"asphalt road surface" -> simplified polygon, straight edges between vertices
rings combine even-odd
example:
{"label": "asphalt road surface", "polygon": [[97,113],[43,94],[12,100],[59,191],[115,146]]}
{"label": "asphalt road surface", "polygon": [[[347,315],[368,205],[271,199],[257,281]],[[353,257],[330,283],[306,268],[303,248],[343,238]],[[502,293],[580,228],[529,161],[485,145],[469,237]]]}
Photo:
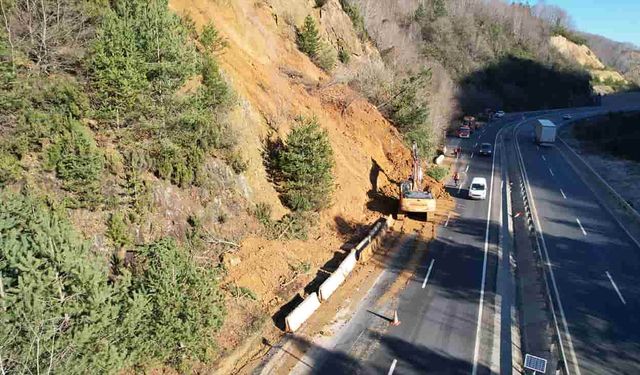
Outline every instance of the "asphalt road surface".
{"label": "asphalt road surface", "polygon": [[[575,374],[640,374],[640,264],[640,249],[621,227],[605,207],[601,206],[594,194],[569,165],[556,146],[538,147],[533,143],[533,121],[522,125],[517,132],[517,137],[527,173],[540,226],[554,275],[560,302],[555,310],[563,315],[567,325],[562,327],[564,347],[570,373]],[[555,123],[562,123],[561,115],[551,117]]]}

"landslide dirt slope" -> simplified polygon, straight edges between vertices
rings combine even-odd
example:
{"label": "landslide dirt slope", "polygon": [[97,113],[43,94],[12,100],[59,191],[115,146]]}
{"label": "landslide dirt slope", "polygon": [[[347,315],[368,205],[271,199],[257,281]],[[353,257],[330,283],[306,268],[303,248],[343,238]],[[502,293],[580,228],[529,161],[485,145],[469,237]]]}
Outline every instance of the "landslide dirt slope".
{"label": "landslide dirt slope", "polygon": [[[613,82],[627,83],[627,80],[619,72],[610,69],[605,66],[591,49],[586,45],[579,45],[569,40],[562,36],[558,35],[551,38],[551,44],[566,58],[587,69],[595,81],[606,82],[604,81]],[[605,93],[609,93],[614,90],[605,84],[595,85],[594,88],[597,92]]]}
{"label": "landslide dirt slope", "polygon": [[[301,25],[305,16],[311,14],[319,21],[322,33],[333,44],[340,38],[354,53],[351,64],[358,64],[358,60],[376,57],[377,51],[359,42],[350,21],[336,0],[330,0],[321,10],[312,7],[313,1],[292,0],[252,1],[170,0],[170,7],[180,15],[189,14],[198,28],[212,21],[229,45],[219,57],[221,66],[235,90],[241,104],[232,116],[235,129],[239,134],[242,152],[249,162],[247,178],[251,190],[250,199],[254,202],[266,202],[274,208],[274,216],[280,216],[286,213],[264,167],[263,153],[264,141],[270,136],[285,137],[297,116],[316,116],[324,129],[328,132],[335,156],[335,190],[330,207],[321,213],[320,223],[313,229],[308,241],[270,241],[257,236],[246,239],[238,250],[224,259],[227,272],[225,283],[251,289],[256,295],[266,316],[271,317],[314,277],[317,269],[335,257],[341,257],[340,248],[377,218],[395,209],[391,196],[397,192],[396,182],[410,173],[410,152],[403,144],[399,134],[375,107],[345,85],[331,83],[330,77],[296,49],[294,25]],[[242,343],[257,318],[255,312],[244,311],[242,307],[230,304],[228,318],[218,339],[226,355]],[[262,330],[276,329],[274,323],[268,318]]]}

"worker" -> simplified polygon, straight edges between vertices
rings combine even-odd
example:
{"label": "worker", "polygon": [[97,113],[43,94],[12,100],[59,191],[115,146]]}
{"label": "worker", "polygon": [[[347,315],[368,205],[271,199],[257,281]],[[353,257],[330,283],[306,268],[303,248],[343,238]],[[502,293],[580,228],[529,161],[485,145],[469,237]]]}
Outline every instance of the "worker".
{"label": "worker", "polygon": [[459,182],[459,175],[457,171],[456,171],[453,176],[454,180],[455,186],[458,186]]}

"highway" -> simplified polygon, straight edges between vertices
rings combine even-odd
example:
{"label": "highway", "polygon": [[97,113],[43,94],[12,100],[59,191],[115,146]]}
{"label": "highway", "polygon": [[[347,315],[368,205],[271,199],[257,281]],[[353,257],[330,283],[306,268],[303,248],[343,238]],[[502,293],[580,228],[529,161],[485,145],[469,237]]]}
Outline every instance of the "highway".
{"label": "highway", "polygon": [[[507,240],[509,215],[505,179],[508,164],[522,166],[536,228],[542,245],[545,275],[549,281],[553,315],[562,344],[559,350],[567,360],[559,365],[567,374],[637,374],[640,367],[640,248],[572,168],[557,146],[539,147],[533,143],[533,125],[537,118],[548,118],[558,124],[564,123],[562,116],[567,113],[577,117],[606,112],[606,107],[568,109],[543,113],[513,113],[490,123],[467,139],[449,138],[448,149],[460,146],[464,152],[453,167],[460,172],[462,186],[456,187],[449,181],[448,190],[456,202],[455,214],[437,228],[435,240],[422,244],[419,236],[407,233],[397,254],[343,329],[330,340],[331,344],[317,347],[305,356],[291,373],[423,374],[512,374],[512,339],[518,347],[517,339],[511,336],[510,310],[515,300],[509,284],[511,242]],[[419,264],[405,286],[389,301],[381,302],[384,290],[389,288],[413,252],[420,252]],[[485,177],[491,185],[486,200],[472,201],[467,198],[467,186],[473,177]],[[479,143],[494,143],[493,157],[477,155]],[[387,320],[395,309],[402,323],[394,327]],[[518,160],[500,154],[511,146]],[[555,371],[556,363],[549,363],[547,374]]]}
{"label": "highway", "polygon": [[[634,374],[640,372],[640,317],[638,313],[640,292],[640,249],[599,201],[592,191],[578,176],[556,146],[550,147],[538,147],[532,142],[533,120],[517,128],[517,139],[526,170],[539,225],[539,229],[542,233],[554,276],[560,302],[555,310],[565,317],[566,325],[562,328],[569,372],[573,374]],[[557,123],[562,123],[562,118],[558,115],[550,118]]]}

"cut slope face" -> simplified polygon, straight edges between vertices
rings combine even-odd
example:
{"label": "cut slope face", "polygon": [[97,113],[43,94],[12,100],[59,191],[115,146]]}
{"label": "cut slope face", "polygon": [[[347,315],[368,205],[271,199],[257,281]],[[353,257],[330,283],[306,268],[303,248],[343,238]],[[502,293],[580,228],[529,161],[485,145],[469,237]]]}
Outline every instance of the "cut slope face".
{"label": "cut slope face", "polygon": [[567,39],[563,36],[558,35],[551,38],[551,44],[567,59],[574,62],[588,70],[592,78],[594,91],[603,94],[607,94],[615,91],[612,85],[626,85],[628,82],[621,73],[606,67],[587,45],[579,45]]}
{"label": "cut slope face", "polygon": [[585,45],[578,45],[570,41],[563,36],[558,35],[551,38],[551,44],[565,57],[588,69],[603,69],[606,67],[591,50]]}

